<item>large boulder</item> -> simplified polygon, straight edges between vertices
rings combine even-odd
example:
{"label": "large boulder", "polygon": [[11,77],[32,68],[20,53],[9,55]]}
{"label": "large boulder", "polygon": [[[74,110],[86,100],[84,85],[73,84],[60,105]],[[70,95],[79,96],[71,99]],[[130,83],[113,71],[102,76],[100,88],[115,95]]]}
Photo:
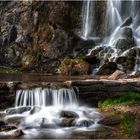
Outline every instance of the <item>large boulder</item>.
{"label": "large boulder", "polygon": [[8,134],[13,138],[19,137],[20,136],[24,134],[22,130],[20,129],[14,129],[16,130],[9,131]]}
{"label": "large boulder", "polygon": [[117,40],[116,44],[116,48],[122,51],[123,52],[135,46],[135,44],[134,39],[129,39],[121,38]]}
{"label": "large boulder", "polygon": [[121,28],[120,32],[122,37],[128,39],[132,38],[131,39],[134,37],[133,36],[133,32],[131,28],[126,26],[126,27]]}
{"label": "large boulder", "polygon": [[11,117],[5,118],[5,120],[8,124],[12,125],[16,125],[16,126],[20,124],[24,119],[24,117],[22,116],[15,116]]}
{"label": "large boulder", "polygon": [[117,64],[114,62],[110,62],[103,64],[99,69],[96,74],[99,75],[107,75],[111,74],[117,70]]}
{"label": "large boulder", "polygon": [[122,117],[118,116],[108,115],[110,116],[106,116],[97,123],[101,124],[111,126],[119,125],[121,122],[121,118]]}
{"label": "large boulder", "polygon": [[138,47],[134,47],[132,48],[131,48],[125,51],[122,55],[123,56],[121,56],[116,59],[116,63],[121,65],[127,70],[133,70],[135,66],[136,62],[137,60],[138,62],[138,58],[140,55],[140,49]]}
{"label": "large boulder", "polygon": [[79,117],[77,113],[73,111],[61,111],[60,113],[60,117],[67,118],[78,118]]}

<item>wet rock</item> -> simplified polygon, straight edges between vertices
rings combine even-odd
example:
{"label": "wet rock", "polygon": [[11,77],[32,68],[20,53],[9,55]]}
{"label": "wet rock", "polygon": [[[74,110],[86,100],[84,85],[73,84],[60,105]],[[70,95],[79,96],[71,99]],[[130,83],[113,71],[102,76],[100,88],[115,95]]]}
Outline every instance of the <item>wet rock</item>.
{"label": "wet rock", "polygon": [[6,113],[4,112],[0,112],[0,119],[3,119],[6,115]]}
{"label": "wet rock", "polygon": [[8,115],[17,114],[21,114],[25,112],[30,110],[32,108],[30,107],[18,107],[16,108],[11,108],[6,110],[6,114]]}
{"label": "wet rock", "polygon": [[121,117],[119,116],[105,116],[105,118],[104,118],[97,123],[110,126],[114,126],[117,125],[121,123]]}
{"label": "wet rock", "polygon": [[8,131],[16,129],[18,129],[14,126],[4,125],[0,127],[0,131]]}
{"label": "wet rock", "polygon": [[127,78],[135,78],[140,77],[140,71],[135,71],[127,76],[129,77]]}
{"label": "wet rock", "polygon": [[37,106],[35,106],[30,110],[30,114],[33,114],[38,113],[41,109],[41,107]]}
{"label": "wet rock", "polygon": [[117,70],[117,64],[114,62],[110,62],[103,64],[99,69],[96,74],[99,75],[107,75],[111,74]]}
{"label": "wet rock", "polygon": [[135,44],[134,39],[129,39],[121,38],[123,39],[118,39],[116,44],[116,48],[121,50],[123,52],[135,46]]}
{"label": "wet rock", "polygon": [[4,125],[6,125],[4,121],[0,121],[0,127]]}
{"label": "wet rock", "polygon": [[11,125],[19,125],[24,119],[24,117],[20,116],[13,116],[15,117],[10,117],[5,119],[6,122]]}
{"label": "wet rock", "polygon": [[79,117],[78,114],[72,111],[61,111],[60,116],[60,117],[69,118],[78,118]]}
{"label": "wet rock", "polygon": [[132,17],[128,17],[128,19],[127,17],[123,23],[122,23],[121,27],[127,26],[131,26],[130,25],[132,22]]}
{"label": "wet rock", "polygon": [[117,70],[112,74],[112,75],[107,78],[110,80],[115,80],[127,78],[127,76],[124,72]]}
{"label": "wet rock", "polygon": [[94,56],[98,55],[98,53],[102,51],[104,48],[105,47],[99,46],[97,47],[95,47],[95,48],[91,50],[90,55],[90,56]]}
{"label": "wet rock", "polygon": [[129,27],[123,27],[122,29],[121,27],[120,33],[121,31],[121,36],[124,38],[129,39],[133,39],[133,33],[131,28]]}
{"label": "wet rock", "polygon": [[73,138],[71,139],[106,139],[110,138],[112,133],[114,130],[112,128],[108,127],[103,127],[101,128],[97,128],[97,130],[95,131],[77,131],[73,133],[71,137]]}
{"label": "wet rock", "polygon": [[88,53],[89,49],[90,49],[94,48],[92,47],[95,46],[95,42],[94,41],[89,39],[87,40],[85,40],[81,38],[77,37],[78,38],[74,38],[73,41],[77,41],[74,43],[74,47],[75,46],[73,51],[74,51],[75,54],[76,52],[76,56],[84,56]]}
{"label": "wet rock", "polygon": [[133,57],[140,56],[140,48],[136,47],[134,47],[132,48],[127,50],[123,53],[125,57]]}
{"label": "wet rock", "polygon": [[99,63],[99,59],[95,56],[86,56],[84,59],[84,61],[92,65],[97,64]]}
{"label": "wet rock", "polygon": [[90,120],[79,120],[76,125],[78,127],[88,127],[92,125],[93,123],[94,125],[94,122]]}
{"label": "wet rock", "polygon": [[125,56],[121,56],[117,58],[116,57],[116,62],[117,64],[121,64],[125,63],[127,58]]}
{"label": "wet rock", "polygon": [[18,137],[24,134],[22,130],[20,129],[15,129],[17,130],[13,130],[7,133],[10,135],[10,136],[16,138],[14,137]]}
{"label": "wet rock", "polygon": [[75,126],[75,119],[73,118],[63,118],[61,123],[58,125],[61,127],[70,127]]}

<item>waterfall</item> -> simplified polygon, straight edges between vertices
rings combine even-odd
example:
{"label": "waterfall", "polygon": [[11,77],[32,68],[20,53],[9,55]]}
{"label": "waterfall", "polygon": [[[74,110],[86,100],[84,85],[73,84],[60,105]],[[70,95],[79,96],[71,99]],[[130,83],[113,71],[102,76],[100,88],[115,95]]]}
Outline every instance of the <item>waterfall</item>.
{"label": "waterfall", "polygon": [[108,0],[107,3],[107,8],[106,23],[106,32],[110,31],[112,34],[114,30],[122,23],[122,19],[120,14],[121,12],[121,0],[113,1],[115,0]]}
{"label": "waterfall", "polygon": [[82,16],[82,37],[85,39],[87,39],[92,36],[92,34],[94,23],[93,24],[94,20],[94,10],[93,12],[94,8],[94,1],[90,0],[86,0],[88,1],[83,1]]}
{"label": "waterfall", "polygon": [[[16,95],[15,108],[11,108],[6,112],[11,112],[12,114],[8,113],[10,114],[6,117],[6,119],[10,118],[14,118],[15,116],[24,117],[24,120],[20,122],[20,126],[24,129],[28,128],[28,132],[30,127],[31,128],[46,128],[50,130],[55,130],[60,129],[63,130],[65,134],[65,128],[64,130],[60,128],[62,127],[69,127],[74,127],[74,130],[80,126],[85,127],[92,126],[93,128],[96,127],[98,121],[101,114],[97,112],[96,109],[83,106],[79,106],[77,96],[73,88],[33,88],[35,89],[31,89],[19,90],[16,93]],[[68,119],[72,117],[75,118],[74,122],[74,126],[73,125],[67,126],[67,121],[65,125],[65,119],[67,120]],[[93,116],[93,119],[90,118],[90,113],[91,113],[91,115],[95,115],[95,119]]]}
{"label": "waterfall", "polygon": [[77,105],[78,103],[76,94],[73,88],[68,89],[66,88],[55,89],[51,88],[43,88],[45,89],[39,88],[34,88],[36,89],[24,90],[18,90],[16,93],[16,100],[15,105],[16,107],[23,106],[44,106],[44,107],[49,105],[56,106],[64,106],[69,105],[69,106],[73,105]]}

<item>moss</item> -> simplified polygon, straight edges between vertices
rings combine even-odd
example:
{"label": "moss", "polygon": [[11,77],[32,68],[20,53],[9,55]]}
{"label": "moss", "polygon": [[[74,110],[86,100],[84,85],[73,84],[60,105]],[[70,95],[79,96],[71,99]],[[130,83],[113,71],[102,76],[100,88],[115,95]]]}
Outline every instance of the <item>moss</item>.
{"label": "moss", "polygon": [[113,105],[128,104],[133,103],[137,101],[140,101],[140,94],[138,93],[131,92],[127,92],[127,93],[122,94],[120,97],[111,99],[107,99],[103,101],[101,101],[98,103],[98,107],[104,109],[112,105]]}
{"label": "moss", "polygon": [[125,114],[121,114],[121,122],[120,127],[123,131],[123,132],[129,136],[132,134],[133,130],[133,128],[135,120],[133,116],[127,113],[123,113]]}
{"label": "moss", "polygon": [[2,74],[6,73],[11,74],[21,73],[20,69],[8,67],[0,67],[0,73],[4,73]]}

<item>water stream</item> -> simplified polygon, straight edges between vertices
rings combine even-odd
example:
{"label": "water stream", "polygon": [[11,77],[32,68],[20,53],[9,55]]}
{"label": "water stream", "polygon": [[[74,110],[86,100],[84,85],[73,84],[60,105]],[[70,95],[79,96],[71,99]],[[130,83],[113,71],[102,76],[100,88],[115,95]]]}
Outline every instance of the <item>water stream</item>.
{"label": "water stream", "polygon": [[73,88],[35,88],[33,89],[17,90],[16,93],[15,107],[6,110],[7,115],[6,115],[5,119],[6,121],[16,118],[14,119],[20,118],[21,119],[19,124],[17,126],[23,130],[25,134],[23,138],[27,138],[28,137],[33,138],[37,138],[42,135],[44,139],[48,136],[44,136],[44,132],[49,133],[48,135],[54,138],[55,136],[53,135],[62,136],[69,136],[75,131],[91,131],[96,130],[99,126],[98,121],[100,120],[101,116],[99,112],[94,108],[90,108],[85,106],[80,106],[79,103],[78,99],[78,95]]}
{"label": "water stream", "polygon": [[[110,48],[106,55],[110,55],[109,61],[116,61],[116,58],[122,55],[123,52],[119,49],[116,47],[119,40],[121,41],[127,39],[125,40],[129,39],[123,36],[125,35],[122,35],[122,31],[126,30],[126,28],[132,30],[132,40],[134,40],[133,47],[138,47],[139,49],[140,43],[140,29],[139,20],[140,12],[139,8],[140,6],[140,2],[138,1],[132,0],[128,1],[116,0],[109,0],[107,1],[106,16],[104,20],[105,24],[105,35],[103,41],[99,43],[101,44],[98,46],[102,46],[105,48],[111,47],[111,51],[110,53]],[[82,15],[85,15],[83,16],[82,17],[83,25],[82,27],[83,35],[86,39],[91,38],[93,37],[94,27],[93,28],[94,22],[94,16],[96,11],[95,3],[95,1],[93,1],[88,0],[83,2],[83,8]],[[134,69],[134,71],[139,71],[140,67],[139,65],[137,65],[138,60],[137,59],[139,57],[136,57],[136,62]],[[96,46],[93,46],[94,48],[90,50],[89,54],[91,53]]]}

